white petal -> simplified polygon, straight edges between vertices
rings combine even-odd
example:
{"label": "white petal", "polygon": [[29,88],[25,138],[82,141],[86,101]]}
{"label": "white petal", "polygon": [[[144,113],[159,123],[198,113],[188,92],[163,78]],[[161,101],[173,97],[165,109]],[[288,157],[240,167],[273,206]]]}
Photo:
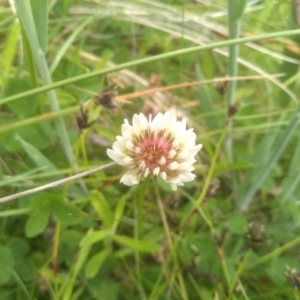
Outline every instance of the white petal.
{"label": "white petal", "polygon": [[184,162],[179,164],[177,169],[180,170],[186,170],[189,166],[190,164],[188,162]]}
{"label": "white petal", "polygon": [[142,161],[139,166],[141,170],[144,170],[146,167],[145,161]]}
{"label": "white petal", "polygon": [[166,162],[166,160],[164,156],[162,156],[159,161],[160,166],[161,165],[164,165]]}
{"label": "white petal", "polygon": [[131,132],[132,130],[132,126],[130,125],[129,124],[127,119],[125,119],[124,122],[124,124],[122,124],[121,129],[122,134],[124,137],[124,133],[127,132]]}
{"label": "white petal", "polygon": [[132,138],[132,136],[131,132],[127,131],[123,133],[124,139],[127,140],[131,140]]}
{"label": "white petal", "polygon": [[139,115],[135,114],[134,115],[132,119],[133,129],[133,130],[136,135],[140,135],[143,129],[142,128],[140,121]]}
{"label": "white petal", "polygon": [[178,154],[177,157],[179,159],[183,159],[188,157],[189,156],[189,152],[186,150],[184,150]]}
{"label": "white petal", "polygon": [[173,149],[171,149],[168,155],[168,158],[172,159],[176,154],[177,152]]}
{"label": "white petal", "polygon": [[138,154],[142,153],[141,152],[141,149],[138,147],[135,148],[135,153]]}
{"label": "white petal", "polygon": [[140,125],[142,130],[146,130],[144,129],[148,128],[148,121],[146,117],[141,113],[140,112],[139,117]]}
{"label": "white petal", "polygon": [[169,131],[174,132],[174,129],[175,131],[176,129],[175,134],[177,130],[176,131],[177,125],[177,115],[174,113],[170,113],[168,121],[166,127]]}
{"label": "white petal", "polygon": [[134,147],[133,143],[129,140],[128,139],[125,143],[127,149],[133,152],[135,150]]}
{"label": "white petal", "polygon": [[129,165],[134,163],[135,161],[130,157],[128,156],[123,159],[123,160],[126,165]]}
{"label": "white petal", "polygon": [[178,168],[178,164],[175,160],[174,162],[171,163],[166,167],[170,170],[174,170]]}
{"label": "white petal", "polygon": [[[196,145],[196,135],[192,129],[186,129],[186,120],[177,121],[177,117],[176,113],[168,111],[163,114],[159,112],[152,120],[151,115],[148,120],[142,113],[133,115],[131,126],[126,118],[121,129],[123,135],[116,137],[116,143],[113,143],[112,148],[107,150],[107,155],[119,164],[127,167],[129,170],[120,180],[126,185],[130,185],[137,184],[151,173],[155,176],[160,175],[161,178],[170,184],[172,189],[175,190],[185,182],[193,180],[196,176],[192,172],[194,169],[195,155],[203,148],[201,144]],[[144,152],[144,145],[149,145],[155,150],[161,150],[162,154],[157,161],[157,167],[150,171],[147,166],[152,158],[147,156]]]}
{"label": "white petal", "polygon": [[172,143],[172,147],[175,148],[176,148],[180,145],[180,141],[178,137],[176,137]]}
{"label": "white petal", "polygon": [[116,151],[109,149],[107,149],[107,155],[118,164],[125,166],[126,165],[123,160],[124,159],[124,155],[121,154],[116,152]]}
{"label": "white petal", "polygon": [[146,169],[143,176],[146,177],[148,176],[150,172],[149,168],[146,168]]}
{"label": "white petal", "polygon": [[160,175],[163,180],[166,180],[167,176],[166,177],[166,172],[161,172]]}
{"label": "white petal", "polygon": [[170,183],[170,186],[173,191],[176,191],[177,189],[177,185],[173,183]]}
{"label": "white petal", "polygon": [[160,128],[161,121],[162,117],[162,113],[158,113],[154,118],[150,124],[149,123],[151,131],[156,135]]}
{"label": "white petal", "polygon": [[130,172],[128,172],[124,174],[121,179],[120,182],[124,184],[124,185],[131,186],[139,183],[140,179],[138,175]]}
{"label": "white petal", "polygon": [[201,150],[203,145],[201,144],[199,144],[197,145],[191,149],[189,150],[191,155],[195,155]]}
{"label": "white petal", "polygon": [[160,172],[160,168],[158,167],[156,167],[153,171],[153,175],[157,176],[159,173]]}
{"label": "white petal", "polygon": [[186,131],[186,119],[182,119],[180,123],[179,130],[179,131],[184,132]]}
{"label": "white petal", "polygon": [[160,128],[166,128],[168,125],[169,120],[171,115],[171,113],[172,112],[168,111],[163,115],[160,125]]}

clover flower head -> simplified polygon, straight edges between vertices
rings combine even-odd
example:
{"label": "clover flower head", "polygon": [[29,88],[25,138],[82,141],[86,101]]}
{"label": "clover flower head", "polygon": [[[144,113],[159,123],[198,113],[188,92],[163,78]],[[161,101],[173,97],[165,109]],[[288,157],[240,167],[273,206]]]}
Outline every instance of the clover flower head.
{"label": "clover flower head", "polygon": [[182,186],[184,182],[192,181],[196,176],[192,173],[194,169],[195,156],[202,147],[202,144],[195,145],[196,136],[192,129],[186,129],[186,120],[177,121],[177,115],[168,111],[165,114],[159,113],[152,119],[151,114],[148,120],[141,112],[139,115],[135,114],[132,119],[132,124],[131,126],[126,118],[121,128],[122,136],[118,136],[111,149],[107,149],[107,155],[118,164],[125,166],[128,170],[121,179],[121,182],[129,186],[137,184],[151,174],[156,177],[159,176],[171,186],[172,190],[177,190],[177,186]]}

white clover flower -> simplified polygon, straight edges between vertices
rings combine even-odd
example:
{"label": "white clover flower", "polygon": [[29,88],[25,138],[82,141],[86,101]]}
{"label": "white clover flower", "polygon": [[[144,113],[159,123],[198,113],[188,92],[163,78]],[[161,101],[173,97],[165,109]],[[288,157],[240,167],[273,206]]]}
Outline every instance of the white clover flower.
{"label": "white clover flower", "polygon": [[112,148],[107,150],[107,155],[117,163],[128,168],[128,172],[124,174],[120,181],[129,186],[137,184],[149,175],[159,176],[168,183],[170,183],[172,190],[177,190],[177,186],[182,186],[184,182],[192,181],[196,176],[192,173],[194,167],[192,166],[195,161],[195,156],[202,147],[201,144],[195,145],[196,136],[192,129],[186,129],[186,120],[177,121],[177,115],[168,111],[165,114],[159,113],[152,119],[150,115],[149,121],[141,112],[139,115],[135,114],[132,119],[132,127],[126,118],[121,128],[122,136],[117,136]]}

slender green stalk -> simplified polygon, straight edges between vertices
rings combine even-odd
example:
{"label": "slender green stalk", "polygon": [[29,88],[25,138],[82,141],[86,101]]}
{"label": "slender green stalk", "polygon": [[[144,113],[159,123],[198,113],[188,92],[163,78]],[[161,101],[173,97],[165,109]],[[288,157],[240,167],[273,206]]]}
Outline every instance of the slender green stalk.
{"label": "slender green stalk", "polygon": [[26,295],[25,300],[26,298],[30,300],[32,299],[32,297],[29,292],[26,285],[24,283],[19,276],[16,271],[13,271],[14,278],[15,278],[18,283],[20,288],[21,288],[22,291],[23,289],[23,295],[24,293]]}
{"label": "slender green stalk", "polygon": [[300,34],[300,29],[295,30],[284,31],[267,34],[251,37],[246,37],[237,39],[218,42],[207,45],[192,47],[185,49],[178,50],[169,52],[154,56],[150,56],[145,58],[117,65],[113,67],[103,69],[92,72],[67,79],[28,91],[24,93],[8,97],[0,100],[0,105],[25,97],[29,96],[43,92],[63,86],[80,81],[84,80],[101,75],[115,72],[123,69],[128,68],[161,60],[199,52],[199,51],[212,50],[212,49],[224,47],[236,44],[243,44],[249,42],[260,41],[258,40],[268,39],[291,36],[295,35]]}
{"label": "slender green stalk", "polygon": [[58,286],[57,269],[58,251],[60,236],[61,226],[61,222],[58,220],[57,220],[55,228],[55,230],[52,248],[52,264],[55,281],[54,282],[54,286],[55,294],[58,294],[59,289]]}
{"label": "slender green stalk", "polygon": [[[56,112],[50,112],[12,123],[0,127],[0,133],[36,123],[41,121],[46,120],[54,119],[60,116],[68,115],[79,111],[80,106],[73,106],[71,107],[62,109]],[[230,78],[215,78],[207,80],[203,80],[193,83],[185,83],[180,85],[176,85],[176,88],[185,87],[191,84],[200,86],[205,85],[209,83],[222,82],[226,82],[232,80],[240,80],[261,79],[265,79],[265,76],[257,75],[259,76],[253,75],[255,76],[242,76]],[[214,121],[214,125],[210,128],[218,128],[217,123],[218,118],[211,118],[215,116],[224,115],[225,109],[216,110],[212,111],[212,106],[208,109],[204,108],[203,105],[207,105],[206,101],[201,102],[203,109],[203,111],[211,111],[209,112],[203,112],[196,117],[203,118],[207,118],[212,119],[209,121]],[[257,118],[261,117],[282,114],[280,113],[285,112],[294,111],[294,109],[287,109],[283,110],[247,116],[237,116],[232,118],[241,120]],[[167,86],[157,90],[160,91],[164,91],[174,89],[174,86]],[[275,74],[269,77],[273,78],[282,76],[280,74]],[[143,91],[144,95],[147,94],[147,91]],[[205,100],[209,99],[204,97]],[[120,96],[124,98],[124,95]],[[201,97],[199,93],[200,99]]]}
{"label": "slender green stalk", "polygon": [[[182,191],[182,194],[186,196],[193,204],[196,209],[203,219],[209,228],[209,230],[211,234],[212,239],[214,240],[215,238],[216,231],[210,217],[206,214],[204,210],[201,206],[197,206],[196,203],[191,195],[184,191]],[[228,287],[230,286],[230,279],[229,272],[227,267],[225,255],[224,256],[223,250],[218,244],[217,246],[216,244],[219,255],[219,256],[223,271]]]}
{"label": "slender green stalk", "polygon": [[249,249],[246,253],[243,259],[239,265],[238,270],[236,272],[235,276],[232,281],[230,285],[229,296],[228,294],[228,299],[231,299],[231,297],[233,293],[236,286],[236,284],[240,275],[243,271],[245,264],[246,263],[248,259],[250,254],[252,253],[252,249]]}
{"label": "slender green stalk", "polygon": [[[38,69],[41,77],[44,84],[48,85],[52,85],[52,80],[43,49],[46,50],[46,44],[47,38],[41,37],[39,41],[39,39],[37,30],[40,28],[36,28],[33,15],[31,6],[30,1],[26,0],[16,0],[15,2],[19,17],[22,23],[25,32],[29,42],[30,46],[32,52]],[[70,165],[74,162],[74,156],[69,138],[63,117],[60,117],[55,120],[55,124],[60,141],[65,153],[67,159]],[[52,111],[60,111],[60,106],[56,94],[54,90],[48,90],[46,93]],[[84,192],[88,195],[88,191],[83,181],[79,180],[79,184]],[[76,172],[78,171],[78,167],[76,164],[75,167]],[[39,24],[44,23],[42,19]],[[44,45],[41,48],[41,43]]]}
{"label": "slender green stalk", "polygon": [[59,111],[52,112],[43,114],[26,119],[9,124],[0,127],[0,133],[5,132],[33,124],[47,120],[55,119],[61,116],[68,115],[77,112],[79,108],[79,106],[76,106],[64,109],[63,109]]}
{"label": "slender green stalk", "polygon": [[[44,84],[51,85],[52,81],[46,60],[45,55],[40,45],[37,33],[35,26],[31,8],[30,1],[26,0],[17,0],[15,1],[19,17],[22,23],[25,32],[27,37],[39,71]],[[71,146],[64,121],[62,117],[59,117],[55,122],[60,139],[67,158],[70,164],[74,159],[73,151]],[[60,106],[56,94],[54,90],[48,90],[47,95],[49,102],[52,111],[60,111]]]}
{"label": "slender green stalk", "polygon": [[[208,91],[206,86],[198,85],[197,87],[201,109],[202,112],[207,114],[214,113],[213,102],[210,94]],[[210,115],[210,116],[207,120],[207,125],[208,123],[210,129],[215,129],[220,127],[219,122],[220,118],[219,118],[214,115]],[[202,81],[206,82],[202,74],[200,64],[197,64],[195,69],[197,81]]]}
{"label": "slender green stalk", "polygon": [[277,162],[281,155],[284,151],[293,135],[295,130],[298,126],[300,121],[300,105],[299,103],[297,109],[291,119],[289,124],[284,131],[281,137],[275,145],[273,152],[272,150],[269,157],[256,176],[256,180],[252,184],[248,190],[245,195],[241,200],[239,204],[239,211],[245,211],[248,207],[252,200],[255,194],[274,166]]}
{"label": "slender green stalk", "polygon": [[[139,193],[136,198],[136,203],[134,211],[135,211],[135,218],[136,220],[134,230],[134,235],[137,240],[142,239],[143,235],[143,208],[145,196],[146,191],[148,186],[150,176],[142,182],[141,187],[139,190]],[[142,283],[142,276],[140,266],[140,255],[139,251],[135,251],[135,257],[136,273],[138,281],[138,286],[142,299],[147,299]]]}
{"label": "slender green stalk", "polygon": [[75,29],[72,33],[67,39],[61,48],[57,53],[49,69],[51,74],[55,71],[65,53],[66,53],[74,41],[86,26],[90,24],[93,19],[94,18],[88,18],[78,26]]}
{"label": "slender green stalk", "polygon": [[223,131],[219,140],[214,154],[212,160],[208,174],[206,177],[201,193],[199,197],[190,210],[187,217],[184,222],[181,231],[181,233],[183,233],[187,227],[189,222],[193,215],[193,213],[197,207],[201,206],[202,202],[203,202],[208,189],[212,179],[213,173],[215,169],[217,164],[217,160],[221,149],[226,132],[226,129],[223,129]]}
{"label": "slender green stalk", "polygon": [[258,260],[255,265],[256,266],[265,262],[271,259],[273,258],[271,257],[277,256],[281,253],[290,249],[300,243],[300,237],[298,237],[290,242],[278,248],[277,248],[273,251],[263,256],[259,259]]}
{"label": "slender green stalk", "polygon": [[155,188],[156,192],[156,196],[159,209],[163,224],[165,232],[169,246],[174,261],[176,272],[173,273],[178,273],[177,275],[180,287],[180,290],[182,299],[188,299],[188,297],[184,282],[182,276],[182,275],[179,271],[179,265],[177,255],[175,251],[176,248],[177,250],[177,244],[175,247],[173,244],[171,234],[167,220],[164,210],[163,204],[157,187]]}
{"label": "slender green stalk", "polygon": [[[240,36],[242,17],[244,9],[246,5],[246,0],[228,0],[228,15],[229,37],[230,40],[236,39]],[[240,45],[236,43],[229,46],[228,72],[228,76],[237,76],[238,72],[238,63],[239,49]],[[228,109],[232,105],[235,95],[237,81],[230,81],[228,84],[226,98]],[[237,12],[237,8],[239,5],[243,7]]]}
{"label": "slender green stalk", "polygon": [[0,218],[5,217],[14,216],[23,215],[21,214],[26,214],[30,213],[31,209],[29,208],[21,208],[19,209],[10,210],[2,211],[0,213]]}
{"label": "slender green stalk", "polygon": [[[81,246],[77,255],[77,259],[68,275],[70,276],[66,280],[66,284],[65,289],[61,290],[60,293],[63,293],[61,299],[67,300],[72,299],[74,288],[76,281],[76,279],[81,269],[82,269],[88,258],[88,255],[90,251],[91,247],[90,245],[86,246]],[[90,229],[87,234],[87,235],[94,230]]]}
{"label": "slender green stalk", "polygon": [[[228,0],[228,19],[229,35],[229,39],[237,39],[240,35],[242,16],[246,4],[246,0]],[[229,163],[232,164],[234,161],[233,154],[233,150],[231,130],[233,126],[233,122],[230,113],[233,103],[235,96],[237,81],[229,81],[228,85],[226,97],[228,116],[227,125],[228,130],[225,141],[225,146],[227,158]],[[229,77],[233,76],[233,77],[237,76],[238,72],[238,68],[239,44],[234,44],[229,47],[228,72],[227,72]],[[238,179],[237,174],[234,169],[232,172],[232,179],[233,191],[236,191],[238,184]],[[241,11],[237,11],[237,7],[242,6],[240,10]]]}

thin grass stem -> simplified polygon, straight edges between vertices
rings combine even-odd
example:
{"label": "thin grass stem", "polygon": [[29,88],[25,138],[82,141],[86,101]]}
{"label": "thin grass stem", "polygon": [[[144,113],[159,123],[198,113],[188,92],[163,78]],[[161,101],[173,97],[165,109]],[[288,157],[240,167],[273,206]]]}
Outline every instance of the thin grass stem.
{"label": "thin grass stem", "polygon": [[182,299],[187,300],[188,298],[184,282],[182,276],[183,275],[179,272],[179,266],[178,259],[176,254],[175,249],[178,249],[173,244],[171,235],[169,227],[166,216],[165,214],[163,204],[157,187],[157,185],[155,189],[156,191],[156,196],[159,209],[164,228],[167,239],[174,262],[176,270],[176,272],[178,279],[180,287],[180,291]]}
{"label": "thin grass stem", "polygon": [[19,94],[4,98],[5,99],[0,100],[0,105],[25,97],[44,92],[53,89],[67,85],[94,77],[111,73],[136,66],[153,62],[160,60],[167,59],[180,56],[199,52],[200,51],[212,50],[212,49],[224,47],[236,44],[244,44],[248,42],[260,41],[261,40],[275,38],[292,36],[300,34],[300,28],[295,30],[283,31],[255,36],[253,37],[246,37],[237,39],[218,42],[207,45],[197,46],[179,50],[172,51],[154,56],[150,56],[145,58],[121,64],[111,67],[102,69],[92,72],[67,79],[54,83],[50,84]]}
{"label": "thin grass stem", "polygon": [[267,160],[259,171],[254,182],[252,184],[241,200],[239,204],[239,211],[241,212],[246,210],[252,201],[255,194],[274,166],[277,162],[283,152],[286,148],[289,142],[293,135],[295,130],[298,126],[300,121],[300,104],[297,109],[291,118],[289,124],[284,131],[281,138],[278,141],[274,147],[274,150],[270,154]]}
{"label": "thin grass stem", "polygon": [[[229,163],[234,164],[232,134],[231,130],[233,126],[233,121],[230,114],[231,109],[234,104],[235,93],[236,91],[237,81],[229,81],[226,95],[227,109],[228,113],[227,126],[227,133],[225,141],[225,146],[227,158]],[[237,7],[242,3],[247,1],[235,0],[228,0],[228,19],[229,35],[229,39],[236,39],[240,36],[240,32],[242,19],[243,9],[240,11],[239,15],[236,15]],[[228,76],[236,77],[238,73],[238,64],[239,50],[240,44],[229,45],[228,72]],[[236,171],[232,169],[232,185],[233,191],[236,191],[238,184],[238,179]]]}
{"label": "thin grass stem", "polygon": [[6,202],[9,201],[25,196],[32,194],[51,188],[79,179],[92,174],[106,169],[116,165],[117,164],[113,162],[106,165],[102,166],[71,176],[70,177],[55,181],[51,183],[40,186],[29,190],[18,193],[8,196],[0,198],[0,203]]}
{"label": "thin grass stem", "polygon": [[223,129],[223,131],[219,140],[214,154],[212,160],[210,168],[200,195],[198,199],[194,204],[189,213],[188,216],[184,222],[182,227],[181,230],[181,234],[183,234],[183,233],[187,227],[191,219],[196,208],[201,206],[202,202],[203,202],[208,189],[212,179],[213,173],[216,167],[217,161],[224,139],[226,133],[226,129]]}

